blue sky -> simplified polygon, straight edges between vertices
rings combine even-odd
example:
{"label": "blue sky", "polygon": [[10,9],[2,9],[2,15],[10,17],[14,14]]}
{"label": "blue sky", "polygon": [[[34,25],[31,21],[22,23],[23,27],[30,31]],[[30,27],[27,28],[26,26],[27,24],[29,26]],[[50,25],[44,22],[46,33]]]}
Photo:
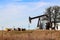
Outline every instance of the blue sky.
{"label": "blue sky", "polygon": [[[44,14],[44,13],[47,7],[48,8],[50,6],[54,6],[55,5],[60,6],[60,0],[0,0],[0,29],[2,29],[2,26],[4,28],[8,27],[6,28],[13,28],[14,25],[16,29],[18,27],[29,29],[28,28],[29,21],[28,20],[29,16],[33,17],[36,16]],[[37,24],[37,20],[32,20],[32,23],[30,25],[30,29],[35,29]]]}

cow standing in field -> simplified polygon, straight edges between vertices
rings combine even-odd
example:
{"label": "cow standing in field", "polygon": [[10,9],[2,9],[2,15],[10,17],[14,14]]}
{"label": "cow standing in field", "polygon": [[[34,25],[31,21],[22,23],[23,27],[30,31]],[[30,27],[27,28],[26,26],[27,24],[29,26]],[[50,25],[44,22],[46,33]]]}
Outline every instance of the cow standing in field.
{"label": "cow standing in field", "polygon": [[15,29],[14,27],[14,31],[17,31],[16,27]]}
{"label": "cow standing in field", "polygon": [[18,31],[21,31],[21,28],[18,28]]}
{"label": "cow standing in field", "polygon": [[25,31],[27,29],[22,29],[22,31]]}
{"label": "cow standing in field", "polygon": [[6,28],[6,31],[12,31],[12,29],[10,28]]}

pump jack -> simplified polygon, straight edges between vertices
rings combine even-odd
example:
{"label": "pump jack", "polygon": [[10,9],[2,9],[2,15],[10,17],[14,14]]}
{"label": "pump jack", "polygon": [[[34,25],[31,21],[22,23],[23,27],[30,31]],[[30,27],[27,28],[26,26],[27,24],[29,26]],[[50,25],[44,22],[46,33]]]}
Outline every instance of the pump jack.
{"label": "pump jack", "polygon": [[31,24],[31,20],[38,18],[38,22],[37,27],[39,27],[39,29],[43,29],[41,25],[41,21],[40,18],[44,16],[45,17],[49,17],[46,15],[40,15],[42,16],[30,17],[29,16],[29,21]]}

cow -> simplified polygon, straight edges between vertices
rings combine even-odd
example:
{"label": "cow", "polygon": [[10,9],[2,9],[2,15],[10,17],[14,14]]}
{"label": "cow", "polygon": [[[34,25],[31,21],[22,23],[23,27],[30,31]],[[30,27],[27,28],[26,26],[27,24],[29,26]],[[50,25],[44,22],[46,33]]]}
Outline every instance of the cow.
{"label": "cow", "polygon": [[27,30],[25,29],[25,28],[21,30],[23,31]]}
{"label": "cow", "polygon": [[21,28],[18,28],[18,31],[21,31]]}
{"label": "cow", "polygon": [[6,28],[6,31],[12,31],[12,29],[10,28]]}

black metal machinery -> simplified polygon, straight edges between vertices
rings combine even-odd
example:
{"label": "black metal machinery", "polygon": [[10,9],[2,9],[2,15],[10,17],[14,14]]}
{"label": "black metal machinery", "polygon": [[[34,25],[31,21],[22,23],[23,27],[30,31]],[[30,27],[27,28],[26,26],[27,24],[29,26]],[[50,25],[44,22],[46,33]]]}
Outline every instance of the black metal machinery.
{"label": "black metal machinery", "polygon": [[41,25],[41,23],[40,18],[44,16],[49,17],[46,15],[40,15],[42,16],[30,17],[29,16],[29,21],[31,24],[31,20],[38,18],[37,28],[38,27],[40,28],[38,29],[43,29]]}

